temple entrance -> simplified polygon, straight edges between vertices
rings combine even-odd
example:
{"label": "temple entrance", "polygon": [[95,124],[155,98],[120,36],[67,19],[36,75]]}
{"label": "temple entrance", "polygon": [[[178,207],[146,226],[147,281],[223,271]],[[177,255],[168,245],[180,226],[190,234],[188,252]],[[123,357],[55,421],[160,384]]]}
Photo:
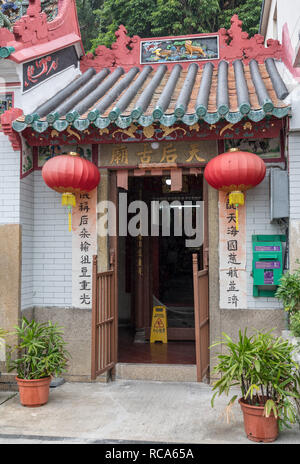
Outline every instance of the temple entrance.
{"label": "temple entrance", "polygon": [[[199,225],[197,222],[201,216],[201,227],[205,216],[203,212],[203,174],[194,175],[183,175],[181,191],[171,191],[170,176],[166,175],[133,177],[128,177],[127,205],[138,200],[147,206],[147,220],[140,224],[137,218],[137,209],[133,212],[128,211],[128,229],[132,224],[142,228],[144,233],[118,237],[118,363],[190,364],[196,364],[194,295],[193,274],[193,255],[197,257],[199,270],[203,269],[203,241],[201,236],[198,241],[193,233]],[[150,343],[153,306],[165,306],[167,317],[167,335],[168,343]],[[145,222],[148,228],[148,236],[145,232]]]}

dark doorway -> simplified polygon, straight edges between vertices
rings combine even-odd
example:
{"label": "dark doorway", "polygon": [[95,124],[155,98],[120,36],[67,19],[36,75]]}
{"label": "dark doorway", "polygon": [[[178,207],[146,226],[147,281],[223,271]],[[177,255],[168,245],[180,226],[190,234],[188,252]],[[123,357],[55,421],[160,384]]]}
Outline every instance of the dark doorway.
{"label": "dark doorway", "polygon": [[[147,204],[149,215],[149,236],[123,237],[119,238],[118,252],[119,256],[119,326],[118,362],[135,363],[196,364],[195,349],[195,333],[192,254],[196,252],[199,258],[200,268],[203,264],[203,247],[186,247],[187,238],[183,226],[181,235],[174,234],[174,224],[176,207],[183,212],[184,205],[188,202],[193,213],[198,202],[203,200],[203,175],[183,175],[182,190],[178,192],[171,192],[169,175],[157,176],[129,177],[128,188],[128,203],[137,200],[142,200]],[[167,310],[167,321],[168,343],[164,344],[160,343],[150,344],[152,312],[155,305],[164,305]],[[159,214],[159,236],[151,236],[150,226],[153,221],[151,206],[152,201],[176,203],[170,211],[170,236],[162,236],[162,217],[164,205],[162,204]],[[133,215],[128,215],[129,222]]]}

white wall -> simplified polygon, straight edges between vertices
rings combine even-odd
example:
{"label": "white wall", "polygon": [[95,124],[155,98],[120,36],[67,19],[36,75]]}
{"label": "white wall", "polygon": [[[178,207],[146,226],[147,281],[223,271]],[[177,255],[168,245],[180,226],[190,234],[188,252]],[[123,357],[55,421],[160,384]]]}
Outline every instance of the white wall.
{"label": "white wall", "polygon": [[[60,90],[64,88],[78,76],[81,75],[80,69],[73,66],[51,77],[37,85],[29,91],[22,93],[23,68],[23,64],[17,64],[9,60],[0,60],[0,91],[2,92],[1,87],[7,86],[5,90],[8,91],[14,91],[14,106],[22,109],[25,114],[30,114],[39,106],[48,100]],[[9,86],[9,83],[14,83],[15,86]],[[17,82],[19,85],[15,85]]]}
{"label": "white wall", "polygon": [[19,76],[16,69],[16,64],[13,62],[9,60],[3,60],[3,58],[0,62],[0,83],[1,85],[9,83],[13,83],[15,84],[20,82],[19,80]]}
{"label": "white wall", "polygon": [[[278,19],[277,20],[277,26],[275,26],[274,21],[274,16],[277,9],[277,13],[278,13],[278,5],[277,7],[278,0],[272,0],[271,3],[270,11],[269,12],[269,16],[266,29],[265,42],[270,38],[277,39],[281,41],[281,32],[278,28]],[[278,14],[277,14],[277,18],[278,18]]]}
{"label": "white wall", "polygon": [[[282,30],[285,23],[287,23],[290,35],[290,38],[294,51],[299,41],[300,23],[300,0],[272,0],[265,37],[266,41],[270,38],[276,39],[282,42]],[[273,17],[277,15],[277,20]],[[277,25],[274,24],[277,22]]]}
{"label": "white wall", "polygon": [[299,41],[300,23],[300,0],[277,0],[277,4],[278,30],[280,32],[279,39],[281,42],[282,34],[282,29],[284,24],[287,23],[288,25],[292,46],[294,51]]}
{"label": "white wall", "polygon": [[25,309],[34,306],[71,306],[72,302],[72,237],[68,230],[68,224],[66,210],[61,204],[61,196],[47,187],[42,178],[41,171],[36,171],[20,180],[19,161],[19,152],[14,152],[7,138],[0,132],[0,224],[20,223],[22,227],[22,270],[21,293],[21,308]]}
{"label": "white wall", "polygon": [[42,178],[41,171],[36,171],[20,180],[20,153],[12,149],[9,139],[0,131],[0,224],[22,224],[22,265],[21,304],[22,309],[34,306],[55,306],[62,307],[71,306],[72,302],[72,237],[68,230],[68,220],[66,210],[61,204],[61,195],[48,188]]}
{"label": "white wall", "polygon": [[300,220],[300,181],[299,183],[300,175],[300,132],[289,133],[289,170],[290,192],[290,220]]}
{"label": "white wall", "polygon": [[[6,224],[17,223],[22,225],[22,269],[21,292],[21,310],[35,306],[70,306],[72,301],[72,239],[68,230],[66,209],[60,206],[61,197],[46,186],[42,180],[41,171],[33,172],[20,180],[20,152],[14,151],[8,138],[0,130],[0,224]],[[0,65],[0,91],[14,92],[14,106],[22,109],[26,115],[59,91],[80,74],[80,70],[72,67],[42,83],[26,93],[22,94],[20,83],[22,84],[22,65],[17,65],[9,60],[1,60]]]}
{"label": "white wall", "polygon": [[300,258],[300,184],[299,180],[300,172],[300,131],[296,132],[289,133],[288,143],[289,157],[289,168],[290,190],[290,262],[290,268],[292,271],[300,266],[295,261]]}
{"label": "white wall", "polygon": [[66,208],[61,206],[61,195],[48,188],[42,178],[41,171],[34,171],[34,229],[33,240],[34,244],[33,249],[33,306],[55,306],[64,307],[72,305],[72,238],[71,234],[68,230],[68,221]]}
{"label": "white wall", "polygon": [[0,224],[22,224],[22,271],[21,294],[22,308],[32,306],[32,248],[33,226],[33,173],[20,180],[20,151],[14,151],[8,138],[0,131]]}
{"label": "white wall", "polygon": [[[22,98],[19,107],[23,110],[24,114],[31,114],[36,108],[42,104],[47,101],[59,91],[65,87],[77,77],[75,76],[81,75],[80,69],[71,67],[57,75],[54,75],[53,78],[50,78],[38,85],[37,85],[32,89],[22,94]],[[18,70],[20,74],[20,79],[21,81],[22,65],[18,65]]]}
{"label": "white wall", "polygon": [[253,278],[251,277],[252,267],[252,260],[253,256],[252,249],[252,235],[263,235],[284,234],[284,230],[277,224],[270,223],[269,190],[269,171],[268,168],[265,179],[256,187],[247,191],[246,198],[246,214],[247,246],[247,297],[248,309],[272,309],[281,308],[280,304],[276,298],[266,297],[253,297]]}
{"label": "white wall", "polygon": [[14,151],[8,138],[0,130],[0,224],[8,224],[19,223],[20,218],[19,215],[19,207],[20,191],[19,187],[20,169],[20,152]]}

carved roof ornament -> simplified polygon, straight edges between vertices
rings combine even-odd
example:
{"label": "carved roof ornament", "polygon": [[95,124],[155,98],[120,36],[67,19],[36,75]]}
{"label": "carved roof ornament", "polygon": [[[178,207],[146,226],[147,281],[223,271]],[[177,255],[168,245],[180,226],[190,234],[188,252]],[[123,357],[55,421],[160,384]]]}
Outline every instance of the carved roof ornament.
{"label": "carved roof ornament", "polygon": [[[239,59],[243,60],[244,64],[248,64],[251,59],[256,59],[259,63],[263,63],[267,57],[271,57],[277,59],[281,59],[282,53],[282,47],[278,40],[269,39],[267,43],[267,47],[264,46],[264,37],[258,33],[253,37],[249,38],[248,33],[242,30],[242,22],[235,14],[231,19],[231,27],[227,31],[224,27],[215,34],[198,34],[197,37],[213,35],[219,36],[219,59],[213,59],[208,61],[216,65],[221,60],[225,60],[232,64],[234,60]],[[89,53],[81,59],[81,68],[84,73],[89,67],[94,67],[98,73],[104,66],[109,68],[122,66],[126,72],[130,67],[140,65],[140,51],[141,41],[153,41],[157,38],[143,39],[136,35],[132,37],[128,37],[126,28],[121,24],[115,34],[117,39],[110,48],[101,45],[96,48],[95,54]],[[208,60],[196,61],[201,66],[205,64]],[[167,63],[168,68],[174,67],[174,63]],[[184,69],[188,67],[188,63],[181,63]],[[156,67],[159,63],[151,62],[152,66]],[[170,39],[170,37],[166,37],[163,39]]]}
{"label": "carved roof ornament", "polygon": [[24,43],[31,42],[32,46],[43,39],[47,38],[48,35],[47,18],[46,14],[41,10],[41,4],[40,0],[29,0],[29,5],[27,10],[27,14],[20,19],[13,27],[13,32],[15,36],[16,41],[21,41]]}
{"label": "carved roof ornament", "polygon": [[262,64],[267,57],[271,57],[276,59],[280,59],[282,55],[282,47],[278,40],[269,39],[267,42],[267,47],[264,46],[264,38],[261,34],[256,34],[250,39],[248,33],[242,30],[242,21],[238,19],[238,15],[234,15],[231,19],[231,27],[227,30],[223,28],[219,30],[220,38],[220,54],[221,58],[231,62],[237,59],[242,59],[246,65],[251,59],[255,59]]}
{"label": "carved roof ornament", "polygon": [[[77,16],[75,0],[63,0],[59,3],[59,7],[56,15],[50,19],[45,12],[49,13],[49,8],[55,5],[55,0],[28,0],[28,6],[25,14],[15,21],[11,32],[5,27],[0,28],[0,46],[12,46],[16,52],[11,54],[10,58],[17,62],[27,61],[32,58],[44,55],[48,53],[75,43],[81,41],[80,31]],[[40,46],[38,51],[32,47],[37,45]],[[52,44],[51,41],[57,41]]]}
{"label": "carved roof ornament", "polygon": [[127,34],[127,29],[121,24],[116,32],[115,31],[116,40],[110,48],[100,44],[95,50],[95,54],[91,53],[87,53],[81,60],[81,68],[83,72],[90,67],[94,67],[98,71],[104,67],[115,67],[122,66],[125,71],[134,65],[139,64],[139,55],[141,38],[138,36],[129,37]]}
{"label": "carved roof ornament", "polygon": [[132,37],[128,37],[126,28],[122,24],[115,33],[116,37],[116,42],[112,45],[112,49],[118,66],[130,66],[134,65],[139,62],[139,50],[140,42],[141,38],[136,35]]}
{"label": "carved roof ornament", "polygon": [[[22,17],[28,13],[28,8],[31,8],[31,0],[19,0],[15,1],[7,0],[0,0],[0,27],[6,27],[10,30],[12,30],[12,25]],[[41,10],[46,13],[48,22],[54,20],[58,13],[58,0],[41,0]]]}

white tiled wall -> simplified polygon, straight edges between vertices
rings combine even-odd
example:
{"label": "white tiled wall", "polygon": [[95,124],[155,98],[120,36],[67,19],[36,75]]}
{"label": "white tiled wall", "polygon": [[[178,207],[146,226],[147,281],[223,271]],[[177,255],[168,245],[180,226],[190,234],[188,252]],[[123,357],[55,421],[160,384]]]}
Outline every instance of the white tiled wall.
{"label": "white tiled wall", "polygon": [[[297,131],[293,131],[289,134],[288,143],[289,159],[290,201],[290,231],[289,235],[290,243],[290,269],[294,271],[299,268],[298,259],[300,259],[300,184],[299,180],[300,172],[300,131],[298,127]],[[298,113],[296,114],[300,115],[300,103],[298,100]]]}
{"label": "white tiled wall", "polygon": [[22,307],[27,307],[32,306],[32,247],[33,225],[33,173],[20,181],[20,151],[14,151],[8,138],[0,131],[0,224],[22,224],[22,287],[21,291],[22,303]]}
{"label": "white tiled wall", "polygon": [[33,306],[60,306],[62,307],[71,306],[72,302],[72,239],[71,234],[68,230],[68,220],[66,210],[61,204],[61,195],[48,188],[42,178],[41,171],[34,171],[34,230],[33,239],[34,243],[33,252]]}
{"label": "white tiled wall", "polygon": [[262,235],[285,234],[284,230],[277,223],[270,223],[269,189],[269,168],[267,171],[265,179],[256,187],[247,191],[246,198],[247,247],[247,297],[248,309],[272,309],[281,308],[280,304],[276,298],[266,297],[253,297],[253,280],[251,276],[252,268],[252,235]]}
{"label": "white tiled wall", "polygon": [[300,220],[300,162],[300,132],[294,132],[289,134],[289,143],[288,147],[289,151],[289,168],[290,208],[290,220]]}
{"label": "white tiled wall", "polygon": [[13,150],[8,138],[0,130],[0,224],[6,224],[19,223],[19,206],[20,190],[19,186],[20,168],[20,153]]}
{"label": "white tiled wall", "polygon": [[21,291],[22,309],[33,306],[71,306],[72,300],[72,240],[71,235],[68,231],[68,223],[66,209],[61,206],[61,196],[46,186],[39,171],[32,173],[20,180],[20,153],[13,150],[7,137],[0,131],[0,224],[20,223],[22,227],[22,278]]}

